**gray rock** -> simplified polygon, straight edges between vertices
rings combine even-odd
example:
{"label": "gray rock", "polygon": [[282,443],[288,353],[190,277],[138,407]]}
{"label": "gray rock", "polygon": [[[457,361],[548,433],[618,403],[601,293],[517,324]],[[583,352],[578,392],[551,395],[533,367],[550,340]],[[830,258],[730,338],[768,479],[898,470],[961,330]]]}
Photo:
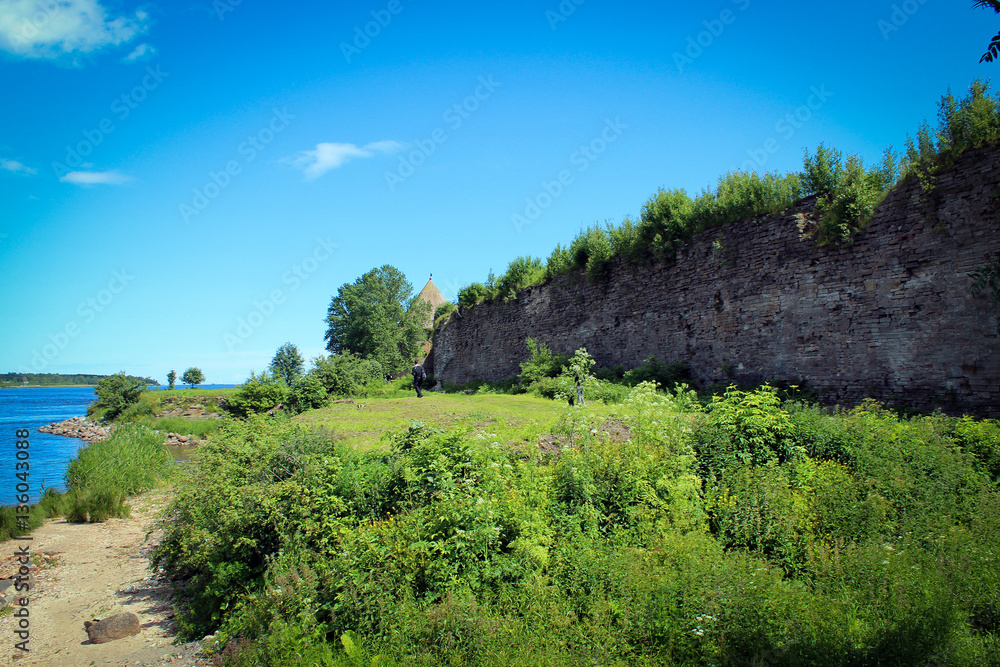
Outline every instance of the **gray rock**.
{"label": "gray rock", "polygon": [[140,633],[141,629],[139,617],[135,613],[129,612],[124,612],[108,618],[94,622],[85,622],[85,627],[91,642],[95,644],[105,643]]}

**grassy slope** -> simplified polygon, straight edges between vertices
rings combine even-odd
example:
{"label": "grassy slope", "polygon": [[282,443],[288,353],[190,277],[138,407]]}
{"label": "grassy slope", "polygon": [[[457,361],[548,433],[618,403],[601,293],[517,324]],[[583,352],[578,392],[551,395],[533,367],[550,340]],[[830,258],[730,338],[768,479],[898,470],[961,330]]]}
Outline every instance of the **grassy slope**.
{"label": "grassy slope", "polygon": [[[539,437],[551,433],[566,411],[564,405],[555,401],[524,395],[464,395],[427,392],[421,400],[415,397],[391,399],[360,399],[355,403],[342,403],[304,413],[295,418],[296,422],[314,424],[330,430],[346,444],[363,451],[381,446],[383,433],[399,431],[414,420],[440,428],[464,427],[470,430],[494,432],[501,440],[509,444],[536,442]],[[606,405],[591,406],[591,411],[601,415],[611,410]]]}

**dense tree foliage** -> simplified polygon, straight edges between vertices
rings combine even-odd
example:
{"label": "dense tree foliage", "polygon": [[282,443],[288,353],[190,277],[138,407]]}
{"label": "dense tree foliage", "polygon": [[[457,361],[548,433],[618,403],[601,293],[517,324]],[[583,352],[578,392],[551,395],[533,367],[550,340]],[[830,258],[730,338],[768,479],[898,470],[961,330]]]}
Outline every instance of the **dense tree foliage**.
{"label": "dense tree foliage", "polygon": [[297,347],[289,342],[287,342],[279,347],[270,364],[270,370],[276,375],[284,380],[285,384],[291,387],[295,380],[302,375],[304,367],[304,360]]}
{"label": "dense tree foliage", "polygon": [[413,287],[398,269],[386,265],[366,273],[353,283],[346,283],[340,287],[336,296],[332,297],[326,320],[328,327],[325,337],[327,350],[337,355],[348,352],[364,357],[372,357],[388,373],[400,372],[409,366],[425,337],[424,324],[430,314],[431,306],[413,293]]}

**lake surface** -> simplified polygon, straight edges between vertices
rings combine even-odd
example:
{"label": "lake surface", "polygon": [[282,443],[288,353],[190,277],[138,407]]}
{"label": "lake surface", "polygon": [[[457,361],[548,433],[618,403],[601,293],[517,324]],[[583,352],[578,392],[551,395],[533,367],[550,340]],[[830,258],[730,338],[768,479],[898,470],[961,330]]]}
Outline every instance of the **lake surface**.
{"label": "lake surface", "polygon": [[85,443],[78,439],[37,432],[38,427],[77,416],[84,416],[89,405],[97,399],[92,387],[73,387],[68,388],[0,388],[0,504],[9,505],[16,503],[16,485],[21,481],[16,478],[16,432],[20,429],[29,429],[29,491],[32,502],[37,502],[43,488],[53,487],[61,491],[65,490],[64,476],[68,463]]}

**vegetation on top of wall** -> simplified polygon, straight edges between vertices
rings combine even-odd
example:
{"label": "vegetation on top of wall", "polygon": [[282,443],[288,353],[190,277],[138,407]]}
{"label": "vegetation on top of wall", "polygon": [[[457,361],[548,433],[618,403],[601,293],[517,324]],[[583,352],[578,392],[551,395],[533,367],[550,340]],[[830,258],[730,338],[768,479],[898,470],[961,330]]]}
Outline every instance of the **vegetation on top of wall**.
{"label": "vegetation on top of wall", "polygon": [[788,210],[804,197],[816,196],[814,240],[818,245],[844,243],[866,227],[877,207],[894,186],[911,175],[918,178],[925,191],[933,189],[933,180],[941,170],[951,166],[964,150],[1000,142],[1000,100],[989,95],[988,83],[978,80],[970,86],[968,96],[957,100],[950,91],[940,100],[936,132],[925,122],[918,130],[915,141],[907,137],[905,153],[899,154],[888,148],[879,164],[866,165],[858,155],[844,155],[838,150],[820,144],[812,155],[806,150],[801,173],[730,172],[721,177],[714,188],[706,188],[693,199],[683,188],[661,189],[643,204],[638,221],[627,216],[620,224],[593,225],[581,231],[569,246],[557,245],[546,262],[534,257],[517,257],[500,277],[490,274],[485,283],[473,283],[459,290],[459,306],[470,307],[479,303],[515,299],[518,290],[543,283],[572,271],[581,271],[592,284],[605,280],[615,258],[636,265],[673,261],[697,232],[726,224]]}

